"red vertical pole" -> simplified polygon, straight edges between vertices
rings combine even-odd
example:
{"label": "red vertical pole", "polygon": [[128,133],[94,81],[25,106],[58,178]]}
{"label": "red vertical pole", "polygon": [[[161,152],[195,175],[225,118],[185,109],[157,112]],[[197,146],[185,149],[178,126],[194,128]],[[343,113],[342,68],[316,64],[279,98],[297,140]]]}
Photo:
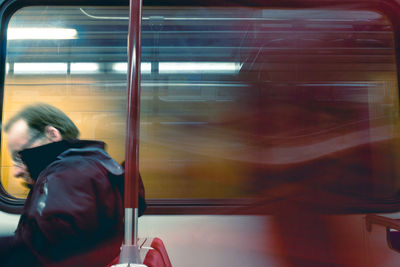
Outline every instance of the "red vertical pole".
{"label": "red vertical pole", "polygon": [[141,53],[141,32],[142,10],[142,0],[130,0],[129,24],[128,43],[128,72],[127,105],[126,151],[125,160],[125,245],[132,245],[132,233],[133,235],[133,245],[137,245],[137,227],[138,193],[139,161],[139,132],[140,110],[140,75]]}
{"label": "red vertical pole", "polygon": [[125,166],[125,187],[124,191],[125,219],[125,229],[124,244],[122,245],[119,262],[115,267],[128,262],[128,266],[145,267],[141,262],[137,241],[138,235],[138,198],[139,164],[139,132],[140,110],[140,76],[141,54],[141,32],[142,10],[142,0],[130,0],[129,21],[128,44],[128,71],[127,88],[126,141]]}

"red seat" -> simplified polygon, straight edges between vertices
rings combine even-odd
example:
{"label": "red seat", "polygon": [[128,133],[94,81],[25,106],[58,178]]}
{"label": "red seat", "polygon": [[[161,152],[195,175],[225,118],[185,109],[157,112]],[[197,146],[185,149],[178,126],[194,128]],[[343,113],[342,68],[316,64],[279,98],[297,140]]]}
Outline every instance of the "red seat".
{"label": "red seat", "polygon": [[161,239],[157,238],[154,238],[152,242],[151,247],[152,247],[160,253],[163,260],[164,264],[165,267],[172,267],[171,263],[169,258],[165,247]]}
{"label": "red seat", "polygon": [[149,250],[144,260],[143,264],[147,266],[148,267],[167,267],[164,262],[163,258],[161,254],[158,250],[154,249],[150,250]]}

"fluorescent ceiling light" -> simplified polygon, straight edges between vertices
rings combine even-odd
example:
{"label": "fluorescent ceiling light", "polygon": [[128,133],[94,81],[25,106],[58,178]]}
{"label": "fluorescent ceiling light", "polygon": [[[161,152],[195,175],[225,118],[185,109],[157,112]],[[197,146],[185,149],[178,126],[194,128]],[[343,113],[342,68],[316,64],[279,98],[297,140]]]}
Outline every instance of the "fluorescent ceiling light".
{"label": "fluorescent ceiling light", "polygon": [[93,73],[99,72],[99,64],[97,63],[71,63],[70,67],[71,69],[71,73],[78,73],[82,74]]}
{"label": "fluorescent ceiling light", "polygon": [[159,72],[164,74],[171,73],[238,73],[242,67],[242,63],[232,62],[159,62]]}
{"label": "fluorescent ceiling light", "polygon": [[15,63],[14,66],[14,74],[66,74],[67,72],[67,63]]}
{"label": "fluorescent ceiling light", "polygon": [[77,30],[69,28],[9,28],[7,31],[7,40],[15,40],[38,39],[46,39],[50,40],[59,39],[77,39]]}
{"label": "fluorescent ceiling light", "polygon": [[[121,73],[127,73],[128,66],[127,63],[121,62],[117,63],[114,63],[112,66],[113,71]],[[146,62],[142,62],[141,65],[141,73],[151,73],[151,63]]]}

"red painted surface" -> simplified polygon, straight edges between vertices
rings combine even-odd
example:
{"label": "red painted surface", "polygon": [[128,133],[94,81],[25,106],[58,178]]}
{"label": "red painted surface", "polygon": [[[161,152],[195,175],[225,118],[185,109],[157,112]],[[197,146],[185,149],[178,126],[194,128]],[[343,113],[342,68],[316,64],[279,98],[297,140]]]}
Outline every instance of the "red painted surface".
{"label": "red painted surface", "polygon": [[141,41],[142,2],[143,1],[130,0],[130,13],[128,37],[128,77],[127,100],[127,104],[126,141],[125,172],[125,208],[138,208],[138,197],[139,191],[138,187],[139,175],[139,140],[140,100],[140,85]]}

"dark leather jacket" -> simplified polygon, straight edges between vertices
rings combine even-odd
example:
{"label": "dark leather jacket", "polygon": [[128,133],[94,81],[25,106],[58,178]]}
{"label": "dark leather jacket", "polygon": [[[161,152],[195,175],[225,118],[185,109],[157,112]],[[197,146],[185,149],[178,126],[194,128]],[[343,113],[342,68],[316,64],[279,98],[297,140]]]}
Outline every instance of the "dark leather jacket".
{"label": "dark leather jacket", "polygon": [[122,197],[123,179],[123,168],[104,151],[104,142],[76,140],[52,143],[20,152],[21,158],[25,162],[32,177],[35,181],[26,201],[14,238],[14,252],[9,264],[11,266],[103,266],[110,262],[119,252],[123,235],[123,201]]}

